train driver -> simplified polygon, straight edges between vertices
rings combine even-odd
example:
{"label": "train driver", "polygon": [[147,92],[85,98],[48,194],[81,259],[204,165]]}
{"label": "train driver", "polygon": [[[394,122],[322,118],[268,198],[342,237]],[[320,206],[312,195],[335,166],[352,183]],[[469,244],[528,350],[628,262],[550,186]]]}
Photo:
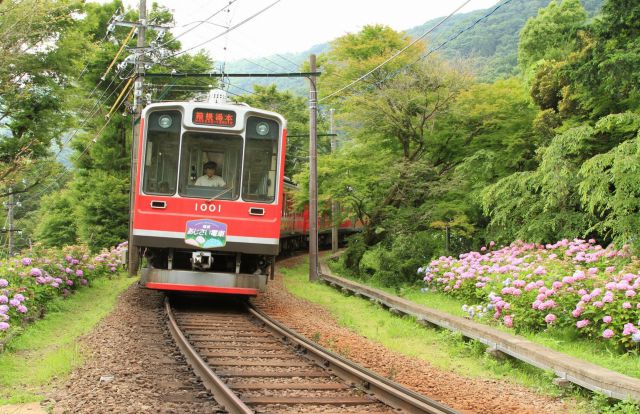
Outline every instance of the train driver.
{"label": "train driver", "polygon": [[205,174],[197,179],[195,183],[196,186],[221,187],[224,187],[226,184],[223,178],[214,174],[216,173],[217,165],[215,162],[210,161],[210,162],[205,163],[204,167],[205,171]]}

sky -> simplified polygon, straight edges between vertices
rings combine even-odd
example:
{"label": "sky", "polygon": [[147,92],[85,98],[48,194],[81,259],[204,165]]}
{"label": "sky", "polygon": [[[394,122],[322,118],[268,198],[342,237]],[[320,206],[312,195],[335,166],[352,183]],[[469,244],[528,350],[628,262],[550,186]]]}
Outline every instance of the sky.
{"label": "sky", "polygon": [[[432,19],[447,16],[467,0],[324,0],[320,1],[302,0],[280,0],[273,7],[219,38],[193,50],[193,54],[201,49],[207,50],[215,61],[229,61],[294,52],[302,52],[317,44],[324,43],[348,33],[355,33],[368,24],[385,24],[399,31],[406,30]],[[171,31],[176,36],[188,30],[194,28],[180,38],[183,49],[191,48],[226,31],[217,25],[230,27],[237,24],[278,0],[154,0],[174,12],[175,26]],[[472,0],[459,13],[491,7],[498,0]],[[204,20],[231,3],[228,8],[197,27],[195,22]],[[138,0],[124,0],[124,5],[138,9]],[[147,8],[151,8],[152,0],[147,0]],[[107,0],[93,0],[103,3]]]}

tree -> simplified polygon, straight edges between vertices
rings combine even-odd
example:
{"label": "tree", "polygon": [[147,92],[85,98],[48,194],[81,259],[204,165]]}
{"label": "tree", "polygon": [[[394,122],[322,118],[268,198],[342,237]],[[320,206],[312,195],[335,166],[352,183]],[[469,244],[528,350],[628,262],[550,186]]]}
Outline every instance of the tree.
{"label": "tree", "polygon": [[[72,29],[75,23],[74,14],[80,10],[80,1],[6,1],[0,4],[0,100],[0,180],[3,184],[0,194],[6,195],[8,186],[15,186],[21,176],[36,160],[47,156],[51,142],[60,139],[64,130],[68,128],[70,116],[65,106],[68,96],[68,86],[75,67],[69,61],[77,57],[82,50],[79,43],[71,40],[75,35]],[[69,38],[64,43],[61,38]]]}
{"label": "tree", "polygon": [[638,185],[640,177],[640,114],[628,113],[610,115],[601,119],[596,125],[596,130],[609,141],[622,142],[609,151],[595,156],[585,162],[579,170],[581,182],[578,189],[582,203],[589,212],[599,218],[590,230],[603,235],[606,239],[615,241],[618,245],[631,244],[636,248],[640,248],[640,241],[637,236],[640,225],[640,189]]}
{"label": "tree", "polygon": [[[117,65],[108,73],[104,74],[121,45],[103,41],[110,17],[123,5],[118,1],[102,5],[91,3],[85,4],[83,17],[77,20],[74,35],[85,40],[84,69],[77,83],[77,97],[73,102],[74,128],[66,139],[75,151],[71,161],[74,165],[73,176],[63,191],[64,195],[50,206],[42,206],[39,214],[47,219],[37,230],[38,235],[48,240],[61,229],[63,217],[72,216],[75,224],[73,229],[78,241],[88,244],[95,250],[119,243],[127,237],[128,224],[130,153],[132,120],[126,109],[130,104],[128,100],[118,109],[114,105],[125,84],[133,74],[131,65]],[[163,36],[153,31],[147,31],[148,39],[156,44],[162,56],[161,66],[151,69],[158,72],[175,70],[179,72],[208,71],[212,69],[212,60],[204,54],[167,57],[180,48],[180,44],[169,35]],[[167,84],[160,81],[149,86],[155,98],[182,100],[190,98],[200,89],[212,82],[204,79],[186,79]],[[167,9],[154,4],[148,17],[160,25],[171,20],[171,15]],[[117,27],[111,35],[122,43],[130,29]],[[138,19],[134,11],[128,10],[124,19],[133,21]],[[122,54],[115,63],[121,63],[127,56]],[[135,40],[129,40],[129,46],[135,47]],[[110,108],[115,108],[108,118]],[[71,213],[69,205],[74,205]],[[67,240],[60,239],[59,244]]]}
{"label": "tree", "polygon": [[[295,96],[291,93],[287,91],[278,91],[275,85],[267,86],[263,86],[255,85],[253,94],[242,95],[239,100],[257,108],[274,111],[284,116],[287,121],[287,129],[289,134],[294,136],[287,139],[287,149],[285,171],[285,175],[291,177],[306,168],[308,156],[308,134],[309,116],[307,108],[307,100],[303,97]],[[318,130],[322,131],[322,126],[320,125]]]}
{"label": "tree", "polygon": [[560,61],[564,59],[577,48],[577,31],[587,23],[587,13],[579,0],[562,0],[559,4],[556,0],[552,0],[547,7],[540,9],[537,16],[528,20],[521,32],[518,50],[518,62],[523,71],[528,70],[532,65],[541,60]]}
{"label": "tree", "polygon": [[576,97],[591,119],[596,120],[608,114],[640,109],[640,73],[637,69],[640,65],[640,3],[630,0],[609,0],[604,3],[601,16],[589,27],[588,34],[583,40],[580,55],[567,69],[567,75],[574,85]]}

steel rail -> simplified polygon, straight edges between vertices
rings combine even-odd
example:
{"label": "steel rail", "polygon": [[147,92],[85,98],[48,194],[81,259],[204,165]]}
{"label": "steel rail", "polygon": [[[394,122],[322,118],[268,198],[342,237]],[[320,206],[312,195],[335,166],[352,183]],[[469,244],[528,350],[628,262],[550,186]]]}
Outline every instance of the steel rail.
{"label": "steel rail", "polygon": [[454,414],[459,413],[453,409],[408,389],[358,365],[324,348],[305,338],[274,320],[252,306],[248,304],[248,311],[267,329],[276,334],[283,340],[295,345],[301,352],[321,366],[332,371],[337,376],[371,393],[382,402],[405,413]]}
{"label": "steel rail", "polygon": [[171,308],[168,297],[165,297],[165,308],[168,318],[168,325],[171,333],[176,343],[185,357],[187,362],[202,381],[205,388],[211,392],[218,403],[228,412],[232,414],[253,414],[254,412],[218,377],[188,341],[180,329],[176,321]]}
{"label": "steel rail", "polygon": [[640,401],[640,379],[628,376],[534,343],[521,337],[486,326],[467,319],[451,315],[444,312],[426,307],[402,298],[365,285],[333,275],[325,264],[321,264],[320,278],[326,283],[345,292],[356,294],[382,306],[393,313],[414,316],[419,323],[429,326],[435,326],[460,333],[464,336],[481,342],[488,346],[490,353],[499,352],[541,369],[553,371],[557,377],[554,382],[562,386],[567,381],[615,399]]}

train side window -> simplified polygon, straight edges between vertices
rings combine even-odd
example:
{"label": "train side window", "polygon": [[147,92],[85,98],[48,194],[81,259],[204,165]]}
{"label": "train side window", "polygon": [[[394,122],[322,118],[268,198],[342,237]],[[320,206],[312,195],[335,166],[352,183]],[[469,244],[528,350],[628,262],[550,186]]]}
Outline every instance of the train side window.
{"label": "train side window", "polygon": [[143,183],[143,191],[148,194],[171,195],[175,194],[177,187],[178,155],[178,151],[181,123],[181,112],[175,111],[159,111],[149,113],[147,121],[147,131],[142,175]]}
{"label": "train side window", "polygon": [[277,178],[278,148],[280,128],[278,123],[273,120],[255,117],[249,117],[247,121],[246,138],[243,174],[243,187],[242,196],[244,200],[270,203],[275,200],[275,194]]}
{"label": "train side window", "polygon": [[[210,133],[202,133],[188,132],[183,135],[182,146],[182,156],[179,192],[181,196],[201,198],[213,198],[227,200],[237,199],[239,195],[239,187],[242,146],[242,137],[235,135],[229,135]],[[200,177],[207,177],[206,165],[210,167],[215,164],[215,171],[213,175],[219,178],[210,177],[206,179]]]}

